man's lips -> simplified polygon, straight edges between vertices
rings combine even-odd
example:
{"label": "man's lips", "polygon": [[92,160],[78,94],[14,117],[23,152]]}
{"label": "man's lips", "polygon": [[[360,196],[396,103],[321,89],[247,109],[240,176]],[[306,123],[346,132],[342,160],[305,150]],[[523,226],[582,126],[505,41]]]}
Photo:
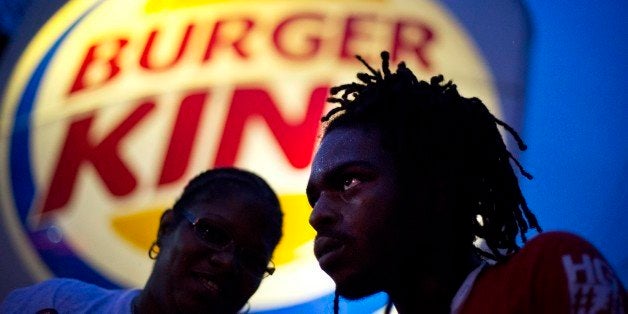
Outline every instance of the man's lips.
{"label": "man's lips", "polygon": [[325,268],[331,264],[335,260],[339,257],[339,254],[345,246],[345,242],[341,239],[337,237],[331,236],[320,235],[316,237],[314,245],[314,251],[315,255],[318,260],[321,267]]}

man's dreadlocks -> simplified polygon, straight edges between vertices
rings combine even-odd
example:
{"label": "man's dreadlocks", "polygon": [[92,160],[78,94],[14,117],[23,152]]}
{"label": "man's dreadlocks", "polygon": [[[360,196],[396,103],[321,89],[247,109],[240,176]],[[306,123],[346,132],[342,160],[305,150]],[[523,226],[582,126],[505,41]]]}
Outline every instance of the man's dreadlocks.
{"label": "man's dreadlocks", "polygon": [[514,137],[521,151],[527,148],[515,130],[494,116],[478,98],[464,98],[458,93],[457,88],[451,81],[445,83],[442,75],[435,76],[428,82],[420,80],[401,61],[395,73],[389,71],[389,52],[382,52],[382,71],[373,69],[362,57],[356,56],[368,69],[370,73],[357,73],[358,82],[333,87],[328,102],[340,104],[322,118],[326,125],[325,134],[339,127],[372,127],[381,132],[384,148],[391,153],[398,169],[404,195],[416,195],[417,187],[414,178],[420,177],[448,182],[448,186],[456,191],[455,226],[469,246],[479,238],[484,240],[489,250],[473,246],[473,250],[483,257],[498,261],[518,250],[517,233],[525,243],[529,227],[542,232],[536,218],[527,205],[510,162],[514,163],[525,178],[532,178],[508,150],[497,128],[499,124]]}
{"label": "man's dreadlocks", "polygon": [[[373,69],[361,56],[356,56],[368,69],[370,73],[358,73],[357,77],[362,83],[352,83],[333,87],[328,101],[339,105],[324,116],[322,121],[327,123],[325,134],[336,128],[344,126],[368,126],[377,128],[382,134],[384,147],[392,153],[403,173],[426,174],[433,178],[456,175],[459,194],[461,215],[472,232],[471,242],[477,237],[485,240],[490,252],[477,249],[478,254],[499,261],[519,248],[516,241],[517,232],[525,243],[529,227],[541,231],[537,220],[526,204],[510,162],[512,160],[522,175],[529,179],[533,178],[508,150],[497,128],[499,124],[513,136],[521,151],[527,148],[516,131],[507,124],[493,116],[479,98],[464,98],[458,93],[457,88],[451,81],[444,83],[443,75],[433,76],[429,82],[419,81],[409,68],[401,61],[395,74],[389,70],[389,52],[381,52],[383,72]],[[409,190],[414,188],[404,184]]]}

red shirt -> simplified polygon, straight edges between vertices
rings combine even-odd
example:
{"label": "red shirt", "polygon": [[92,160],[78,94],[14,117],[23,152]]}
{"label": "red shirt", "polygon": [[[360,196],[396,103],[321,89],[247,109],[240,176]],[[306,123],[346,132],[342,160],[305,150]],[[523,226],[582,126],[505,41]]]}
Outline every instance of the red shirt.
{"label": "red shirt", "polygon": [[460,312],[461,313],[619,313],[626,313],[628,298],[624,288],[616,275],[601,254],[587,241],[572,234],[561,232],[547,232],[539,235],[531,240],[518,252],[503,262],[484,268],[477,278]]}

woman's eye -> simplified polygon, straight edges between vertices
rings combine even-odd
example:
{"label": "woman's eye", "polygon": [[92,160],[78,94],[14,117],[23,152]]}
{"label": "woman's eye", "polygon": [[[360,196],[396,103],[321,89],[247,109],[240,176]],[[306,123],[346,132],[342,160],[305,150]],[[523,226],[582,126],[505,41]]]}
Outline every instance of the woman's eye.
{"label": "woman's eye", "polygon": [[343,180],[343,189],[344,191],[348,190],[352,188],[361,182],[360,180],[354,177],[348,177]]}

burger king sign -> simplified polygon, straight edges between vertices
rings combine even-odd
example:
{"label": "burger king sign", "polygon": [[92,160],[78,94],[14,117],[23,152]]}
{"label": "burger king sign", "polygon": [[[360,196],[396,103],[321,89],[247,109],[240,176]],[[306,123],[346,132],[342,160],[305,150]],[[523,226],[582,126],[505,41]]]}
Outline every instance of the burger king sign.
{"label": "burger king sign", "polygon": [[[38,280],[56,276],[77,278],[107,287],[142,287],[153,265],[146,252],[154,239],[160,213],[170,205],[189,179],[204,169],[232,165],[251,170],[267,179],[280,196],[285,217],[284,236],[273,258],[279,271],[267,278],[251,301],[253,312],[304,312],[330,311],[334,285],[320,269],[311,251],[314,232],[307,223],[310,210],[304,194],[310,163],[318,140],[321,115],[325,112],[329,87],[352,79],[354,73],[363,69],[353,56],[359,54],[376,65],[380,51],[389,50],[394,62],[405,60],[422,78],[441,73],[457,82],[463,95],[481,97],[497,115],[512,120],[521,104],[522,77],[519,71],[496,69],[497,62],[486,52],[482,38],[460,9],[446,3],[424,0],[263,1],[178,0],[81,0],[64,2],[37,31],[13,63],[2,94],[0,137],[0,209],[5,233],[20,253],[16,260]],[[386,298],[380,295],[358,302],[342,303],[349,312],[374,312],[383,306]],[[513,58],[512,63],[520,66],[523,59]]]}

